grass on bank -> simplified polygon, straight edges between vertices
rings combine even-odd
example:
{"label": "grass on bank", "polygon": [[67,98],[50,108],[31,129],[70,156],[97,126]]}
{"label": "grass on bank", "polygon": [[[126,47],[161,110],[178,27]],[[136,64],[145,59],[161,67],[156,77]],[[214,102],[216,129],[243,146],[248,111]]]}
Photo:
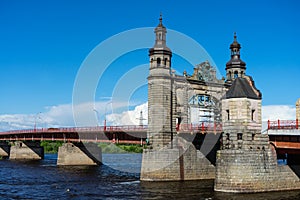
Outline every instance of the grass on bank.
{"label": "grass on bank", "polygon": [[119,144],[105,143],[101,143],[97,146],[101,147],[102,151],[102,153],[142,153],[144,147],[140,145],[134,144]]}
{"label": "grass on bank", "polygon": [[44,153],[47,153],[54,154],[58,152],[58,149],[61,145],[62,147],[63,142],[59,141],[54,142],[50,141],[41,141],[40,145],[44,147]]}
{"label": "grass on bank", "polygon": [[[142,153],[143,151],[144,146],[139,145],[135,144],[121,144],[103,143],[99,143],[98,146],[101,147],[102,151],[102,153]],[[54,142],[50,141],[41,141],[41,146],[45,147],[44,148],[44,152],[47,153],[53,153],[53,154],[58,152],[58,149],[61,145],[62,147],[63,142],[58,141]]]}

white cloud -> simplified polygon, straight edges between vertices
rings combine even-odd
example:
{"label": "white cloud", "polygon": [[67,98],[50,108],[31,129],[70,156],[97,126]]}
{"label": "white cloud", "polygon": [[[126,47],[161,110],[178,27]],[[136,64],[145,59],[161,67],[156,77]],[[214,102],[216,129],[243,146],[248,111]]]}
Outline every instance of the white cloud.
{"label": "white cloud", "polygon": [[[129,105],[129,102],[120,102],[103,101],[90,104],[86,103],[78,106],[77,109],[81,118],[86,118],[87,115],[91,116],[92,113],[93,120],[90,120],[88,125],[95,126],[98,124],[103,125],[104,123],[105,114],[106,112],[107,125],[139,125],[140,112],[142,111],[143,117],[144,118],[143,123],[145,125],[149,122],[147,121],[148,115],[148,102],[135,106]],[[36,128],[63,127],[71,127],[75,126],[73,117],[72,104],[64,104],[55,106],[47,107],[45,112],[36,114],[8,114],[0,115],[0,131],[4,131],[22,129],[33,129],[36,124]],[[295,119],[296,111],[295,107],[290,105],[270,105],[266,106],[262,106],[262,121],[283,119],[284,120],[291,120]],[[97,112],[92,109],[94,107]],[[132,107],[132,110],[127,109]]]}
{"label": "white cloud", "polygon": [[148,119],[147,121],[148,115],[148,102],[145,103],[140,105],[139,105],[134,108],[134,110],[125,111],[121,113],[115,113],[107,115],[107,124],[110,125],[139,125],[140,123],[140,112],[142,111],[143,124],[145,125],[148,124]]}
{"label": "white cloud", "polygon": [[269,105],[267,106],[262,106],[262,121],[275,120],[281,119],[282,120],[295,120],[296,116],[296,110],[295,106],[289,105]]}
{"label": "white cloud", "polygon": [[[104,125],[105,114],[109,125],[118,125],[139,124],[139,119],[135,119],[140,117],[140,112],[142,109],[144,118],[148,117],[147,116],[147,104],[143,104],[138,106],[133,107],[133,110],[128,110],[128,107],[134,106],[129,102],[105,101],[99,101],[101,102],[84,103],[76,106],[75,111],[77,112],[76,123],[74,122],[73,111],[72,104],[65,104],[53,106],[46,107],[45,112],[33,114],[8,114],[0,115],[0,131],[4,131],[24,129],[32,129],[36,126],[38,128],[61,127],[74,127],[75,125],[87,126]],[[144,121],[144,124],[147,124],[147,121]]]}

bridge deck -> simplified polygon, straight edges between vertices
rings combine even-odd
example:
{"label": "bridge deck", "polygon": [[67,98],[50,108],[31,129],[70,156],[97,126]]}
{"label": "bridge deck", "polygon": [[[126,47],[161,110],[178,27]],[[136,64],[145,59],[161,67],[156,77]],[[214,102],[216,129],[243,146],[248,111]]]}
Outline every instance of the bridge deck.
{"label": "bridge deck", "polygon": [[[53,141],[88,142],[110,142],[125,143],[136,144],[145,143],[147,136],[147,126],[140,126],[130,125],[128,126],[107,126],[85,127],[52,128],[31,129],[25,130],[17,130],[2,132],[0,132],[0,141],[32,140],[41,141],[45,140],[49,141]],[[190,124],[188,125],[181,125],[176,127],[178,133],[198,134],[199,133],[203,134],[206,133],[221,133],[222,129],[221,125],[216,123],[201,123],[203,124],[195,125]]]}

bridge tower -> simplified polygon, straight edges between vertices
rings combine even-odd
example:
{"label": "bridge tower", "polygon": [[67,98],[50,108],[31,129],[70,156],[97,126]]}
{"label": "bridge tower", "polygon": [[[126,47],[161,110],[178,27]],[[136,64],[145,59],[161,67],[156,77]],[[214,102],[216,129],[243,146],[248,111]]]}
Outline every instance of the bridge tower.
{"label": "bridge tower", "polygon": [[163,148],[167,145],[172,141],[172,136],[175,130],[174,127],[175,127],[176,119],[173,119],[173,108],[174,110],[173,101],[174,98],[172,90],[171,63],[172,51],[167,47],[166,42],[166,35],[167,31],[165,26],[162,23],[162,16],[160,16],[158,25],[155,29],[155,42],[154,47],[149,50],[150,64],[149,74],[148,79],[148,131],[147,135],[152,148],[157,149]]}
{"label": "bridge tower", "polygon": [[[171,63],[172,51],[166,46],[166,35],[167,31],[165,27],[162,23],[162,18],[160,15],[159,23],[154,32],[156,37],[154,47],[149,50],[150,64],[148,80],[148,126],[147,137],[149,141],[148,149],[144,149],[143,154],[140,179],[143,181],[171,181],[188,180],[211,179],[215,177],[215,168],[205,156],[193,146],[192,141],[188,141],[178,133],[176,131],[176,117],[178,117],[176,110],[177,103],[176,100],[176,84],[176,78],[175,74],[171,73]],[[182,86],[186,83],[185,77],[182,77]],[[187,116],[187,113],[182,113],[182,116]],[[187,117],[182,121],[187,120]]]}
{"label": "bridge tower", "polygon": [[[277,157],[275,149],[270,144],[268,134],[261,134],[261,93],[255,88],[253,80],[247,76],[242,77],[235,77],[231,86],[222,100],[222,117],[223,129],[221,150],[217,151],[216,172],[215,184],[214,187],[215,191],[241,193],[273,191],[299,189],[300,185],[299,179],[288,166],[278,166],[277,161]],[[239,46],[234,41],[234,45]],[[240,71],[238,75],[241,75]]]}
{"label": "bridge tower", "polygon": [[234,82],[232,81],[238,77],[244,77],[246,69],[246,63],[242,61],[240,57],[240,53],[241,45],[238,43],[236,33],[234,33],[234,40],[232,44],[230,45],[231,53],[231,59],[227,62],[226,67],[226,78],[227,78],[226,82],[230,83]]}

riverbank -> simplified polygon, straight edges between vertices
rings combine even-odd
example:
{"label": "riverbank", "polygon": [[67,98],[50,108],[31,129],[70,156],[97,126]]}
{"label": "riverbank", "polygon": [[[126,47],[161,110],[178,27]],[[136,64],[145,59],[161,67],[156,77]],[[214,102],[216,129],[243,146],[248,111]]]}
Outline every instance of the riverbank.
{"label": "riverbank", "polygon": [[[121,144],[103,143],[99,143],[98,146],[101,147],[102,151],[102,153],[142,153],[143,151],[144,146],[139,145],[135,144]],[[58,152],[58,149],[61,145],[62,147],[63,142],[57,142],[45,141],[41,141],[41,146],[45,147],[44,148],[44,152],[54,154]]]}

